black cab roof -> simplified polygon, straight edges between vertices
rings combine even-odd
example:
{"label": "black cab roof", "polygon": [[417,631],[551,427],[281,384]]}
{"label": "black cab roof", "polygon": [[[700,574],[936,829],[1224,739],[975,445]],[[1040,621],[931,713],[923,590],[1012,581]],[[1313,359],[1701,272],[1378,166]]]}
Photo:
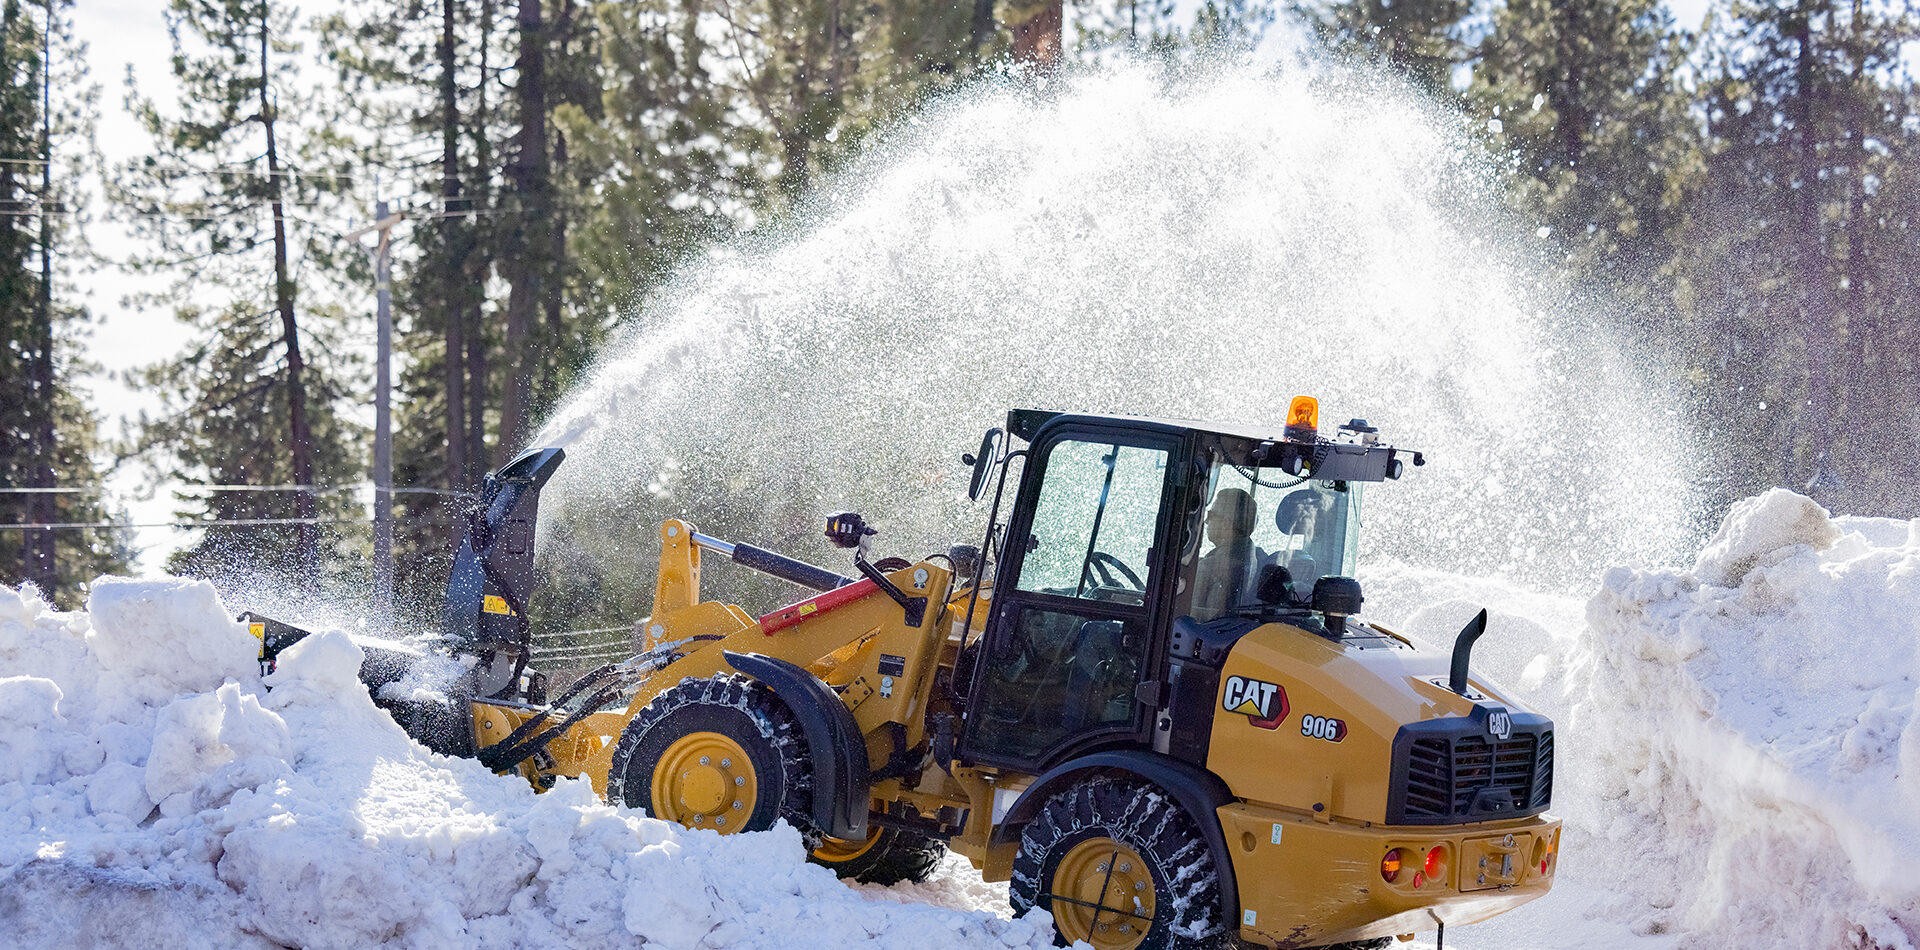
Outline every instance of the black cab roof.
{"label": "black cab roof", "polygon": [[1422,453],[1375,442],[1330,440],[1316,437],[1310,442],[1289,438],[1283,428],[1090,413],[1073,413],[1036,409],[1012,409],[1007,416],[1007,432],[1032,444],[1046,431],[1080,424],[1200,438],[1225,454],[1235,464],[1259,467],[1279,467],[1294,475],[1310,475],[1315,478],[1354,481],[1378,481],[1400,477],[1407,457],[1416,466],[1426,463]]}

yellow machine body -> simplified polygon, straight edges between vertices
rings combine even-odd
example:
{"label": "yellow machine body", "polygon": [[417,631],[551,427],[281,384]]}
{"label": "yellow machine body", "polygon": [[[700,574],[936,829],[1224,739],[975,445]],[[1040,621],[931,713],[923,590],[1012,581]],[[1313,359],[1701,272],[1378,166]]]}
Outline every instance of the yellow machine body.
{"label": "yellow machine body", "polygon": [[[1560,822],[1548,815],[1456,826],[1392,826],[1384,823],[1392,738],[1403,723],[1467,714],[1473,702],[1435,683],[1444,666],[1393,634],[1395,649],[1357,649],[1281,624],[1267,624],[1242,638],[1223,668],[1206,767],[1227,783],[1238,800],[1217,810],[1237,884],[1241,939],[1270,947],[1312,946],[1477,922],[1544,894],[1550,885]],[[518,769],[539,788],[554,776],[585,777],[604,795],[615,745],[626,723],[662,690],[687,678],[729,672],[723,652],[759,653],[800,665],[838,692],[859,725],[874,767],[894,755],[897,729],[910,749],[925,743],[936,669],[952,669],[971,590],[951,591],[952,571],[926,560],[887,575],[904,592],[927,597],[931,606],[921,627],[908,626],[897,603],[879,591],[771,632],[738,606],[699,599],[701,550],[691,542],[692,525],[672,519],[661,526],[662,555],[654,611],[639,627],[641,651],[680,642],[694,648],[647,679],[623,710],[593,713]],[[1008,878],[1015,842],[996,839],[993,815],[1034,781],[1035,775],[951,764],[922,770],[913,788],[891,778],[871,788],[875,810],[900,802],[927,816],[949,808],[965,816],[947,846],[970,859],[988,881]],[[538,711],[538,706],[485,700],[473,702],[475,738],[481,746],[498,741]],[[1230,693],[1245,683],[1270,683],[1284,690],[1285,716],[1273,729],[1255,725],[1253,710]],[[1382,880],[1381,860],[1397,848],[1421,860],[1437,846],[1448,856],[1432,880],[1410,868],[1395,884]],[[974,612],[974,634],[983,626],[992,601],[989,587]],[[891,677],[879,668],[883,655],[905,670]]]}
{"label": "yellow machine body", "polygon": [[[1396,479],[1423,456],[1387,445],[1359,418],[1321,438],[1313,399],[1296,399],[1282,431],[1015,409],[971,457],[975,500],[997,469],[1000,478],[983,545],[915,561],[865,561],[869,527],[852,511],[827,518],[826,538],[855,553],[858,580],[768,551],[700,535],[684,520],[663,522],[652,612],[634,627],[633,660],[586,674],[551,706],[510,700],[544,697],[524,668],[530,650],[524,586],[499,581],[532,578],[532,498],[561,456],[556,448],[526,455],[488,488],[485,529],[469,530],[449,582],[450,627],[471,644],[488,685],[470,707],[474,755],[546,789],[559,777],[585,777],[603,796],[725,834],[792,818],[813,843],[813,858],[851,877],[888,862],[920,861],[903,875],[930,872],[941,846],[966,857],[987,881],[1009,880],[1014,908],[1049,907],[1061,935],[1106,950],[1210,947],[1226,939],[1286,949],[1368,941],[1479,921],[1547,893],[1556,871],[1560,822],[1550,814],[1553,724],[1468,673],[1485,612],[1463,630],[1449,658],[1361,619],[1356,563],[1362,485]],[[722,557],[818,592],[763,616],[701,595],[703,554]],[[1000,519],[1014,458],[1023,456],[1010,514]]]}

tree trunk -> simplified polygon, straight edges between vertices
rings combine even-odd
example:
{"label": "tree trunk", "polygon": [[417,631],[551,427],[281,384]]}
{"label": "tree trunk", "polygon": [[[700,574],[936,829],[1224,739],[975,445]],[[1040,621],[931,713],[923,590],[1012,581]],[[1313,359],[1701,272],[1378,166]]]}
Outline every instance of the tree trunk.
{"label": "tree trunk", "polygon": [[1832,405],[1831,355],[1835,345],[1834,316],[1826,269],[1819,191],[1821,187],[1814,120],[1817,95],[1812,22],[1818,0],[1801,0],[1793,21],[1794,39],[1798,46],[1795,64],[1795,97],[1791,104],[1792,138],[1795,165],[1798,280],[1804,327],[1807,364],[1807,394],[1802,429],[1811,454],[1812,468],[1804,490],[1817,501],[1829,504],[1838,486],[1829,458]]}
{"label": "tree trunk", "polygon": [[[555,128],[552,135],[552,150],[548,180],[548,194],[550,198],[547,259],[549,268],[543,301],[548,351],[541,363],[535,390],[535,409],[544,415],[557,400],[563,380],[562,360],[569,357],[571,349],[566,343],[565,311],[566,277],[568,272],[567,243],[569,220],[559,183],[565,180],[568,168],[568,149],[563,131]],[[570,47],[577,28],[573,0],[561,0],[557,21],[548,35],[549,44],[559,58],[566,77],[554,99],[562,101],[577,101],[581,91],[578,81],[577,52]]]}
{"label": "tree trunk", "polygon": [[475,252],[468,266],[470,286],[478,288],[466,309],[467,377],[468,414],[467,418],[466,485],[478,486],[490,465],[486,442],[485,412],[490,388],[487,336],[483,310],[486,286],[491,278],[495,247],[491,238],[483,245],[479,240],[480,228],[493,208],[486,174],[493,161],[491,122],[488,94],[493,80],[490,60],[494,6],[493,0],[482,0],[478,28],[479,74],[472,128],[476,169],[480,170],[479,193],[472,202]]}
{"label": "tree trunk", "polygon": [[993,13],[994,0],[974,0],[970,29],[967,45],[967,53],[969,61],[977,65],[981,49],[992,37],[995,24]]}
{"label": "tree trunk", "polygon": [[269,203],[272,216],[275,278],[273,296],[282,327],[287,364],[287,386],[293,482],[303,488],[295,492],[295,518],[303,519],[297,526],[296,560],[299,572],[295,583],[306,585],[317,578],[319,570],[317,513],[314,485],[314,454],[303,374],[304,368],[294,307],[294,287],[289,274],[289,257],[283,205],[283,191],[275,134],[275,118],[269,92],[269,37],[268,6],[262,5],[260,13],[260,81],[258,118],[265,132]]}
{"label": "tree trunk", "polygon": [[[1858,97],[1878,94],[1877,85],[1866,69],[1862,0],[1854,0],[1851,10],[1853,60],[1851,101],[1847,104],[1849,150],[1848,207],[1843,227],[1846,238],[1844,320],[1846,354],[1843,365],[1847,368],[1838,401],[1848,417],[1879,419],[1899,410],[1886,404],[1884,387],[1872,381],[1896,378],[1898,368],[1881,366],[1882,355],[1878,351],[1878,312],[1867,305],[1867,295],[1874,282],[1869,270],[1867,247],[1870,227],[1866,205],[1868,151],[1865,145],[1872,108]],[[1874,453],[1872,448],[1849,439],[1848,459],[1870,458]],[[1860,490],[1873,490],[1873,485],[1850,484],[1856,499]],[[1877,472],[1860,473],[1865,474],[1871,479]]]}
{"label": "tree trunk", "polygon": [[1563,84],[1558,110],[1564,162],[1577,176],[1583,173],[1581,165],[1586,137],[1591,134],[1592,117],[1583,98],[1584,64],[1582,57],[1587,39],[1582,21],[1582,5],[1576,3],[1566,7],[1567,25],[1558,40],[1561,47],[1563,74]]}
{"label": "tree trunk", "polygon": [[[52,323],[51,208],[53,196],[51,181],[50,46],[53,13],[50,3],[42,38],[40,159],[42,175],[39,222],[40,284],[31,337],[33,346],[31,372],[34,401],[33,443],[31,487],[47,489],[55,488],[57,447]],[[58,578],[54,529],[31,530],[23,540],[27,565],[26,575],[51,599]],[[40,523],[57,522],[56,496],[49,491],[29,495],[32,501],[30,521]]]}
{"label": "tree trunk", "polygon": [[468,240],[473,221],[456,216],[462,211],[459,154],[460,122],[455,54],[456,0],[442,0],[442,30],[438,48],[442,143],[441,172],[443,258],[439,263],[438,304],[444,308],[444,379],[446,448],[445,473],[447,486],[457,490],[467,485],[465,354],[466,295],[464,277]]}
{"label": "tree trunk", "polygon": [[517,19],[520,41],[516,88],[521,124],[508,176],[518,201],[512,219],[506,266],[511,274],[505,333],[508,374],[503,394],[499,440],[506,453],[519,449],[527,438],[528,414],[537,348],[528,341],[535,310],[544,300],[550,247],[546,217],[550,210],[546,123],[545,28],[542,17],[542,0],[520,0]]}
{"label": "tree trunk", "polygon": [[1063,0],[1024,0],[1015,3],[1009,12],[1012,28],[1011,54],[1014,62],[1026,66],[1039,72],[1050,72],[1060,61],[1063,25]]}
{"label": "tree trunk", "polygon": [[[18,192],[20,186],[14,163],[0,163],[0,258],[0,313],[0,340],[11,340],[24,331],[26,322],[13,289],[25,281],[21,261],[17,212],[26,206]],[[3,484],[12,486],[19,461],[32,458],[31,416],[28,411],[33,401],[29,367],[21,367],[25,372],[14,372],[15,362],[28,354],[0,353],[6,372],[0,375],[0,442],[0,475],[9,479]],[[12,45],[2,39],[14,35],[20,12],[18,0],[6,0],[0,7],[0,77],[13,75]],[[28,524],[42,520],[34,494],[18,496],[18,517],[8,519]],[[22,539],[16,576],[13,565],[0,565],[11,576],[28,577],[32,575],[31,545]],[[21,130],[15,123],[24,117],[0,113],[6,124],[0,130],[10,134]],[[30,473],[21,473],[23,484],[30,481]]]}
{"label": "tree trunk", "polygon": [[[567,354],[564,302],[566,263],[566,237],[569,224],[565,206],[556,201],[551,205],[546,258],[550,265],[543,303],[546,328],[545,337],[549,351],[546,358],[540,364],[541,375],[535,392],[539,407],[544,414],[558,398],[561,381],[560,358]],[[553,161],[550,182],[565,175],[567,154],[565,136],[556,130],[553,145]],[[555,192],[550,186],[549,196]]]}
{"label": "tree trunk", "polygon": [[787,118],[776,130],[781,139],[783,162],[779,182],[783,192],[790,200],[796,199],[810,188],[809,162],[813,132],[808,121],[813,93],[813,79],[821,50],[814,46],[819,34],[808,30],[801,39],[791,84],[788,90]]}

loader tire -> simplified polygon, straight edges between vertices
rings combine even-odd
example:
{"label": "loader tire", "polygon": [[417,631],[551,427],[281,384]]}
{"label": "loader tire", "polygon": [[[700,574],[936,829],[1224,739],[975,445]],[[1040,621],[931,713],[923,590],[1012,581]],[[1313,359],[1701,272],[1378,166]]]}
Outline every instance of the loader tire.
{"label": "loader tire", "polygon": [[704,678],[689,678],[659,694],[626,724],[614,752],[607,782],[607,799],[692,828],[704,828],[724,834],[768,829],[783,817],[810,842],[818,839],[809,818],[810,774],[804,737],[787,708],[769,688],[737,673]]}
{"label": "loader tire", "polygon": [[897,829],[870,825],[874,832],[863,842],[851,842],[825,838],[810,854],[811,861],[834,870],[839,877],[865,883],[890,885],[906,881],[917,883],[925,881],[931,875],[947,851],[944,842]]}
{"label": "loader tire", "polygon": [[1009,886],[1010,902],[1016,917],[1037,906],[1053,914],[1058,942],[1064,945],[1083,939],[1097,950],[1197,950],[1224,946],[1230,933],[1224,922],[1219,877],[1197,821],[1166,794],[1147,784],[1098,778],[1053,795],[1023,831]]}

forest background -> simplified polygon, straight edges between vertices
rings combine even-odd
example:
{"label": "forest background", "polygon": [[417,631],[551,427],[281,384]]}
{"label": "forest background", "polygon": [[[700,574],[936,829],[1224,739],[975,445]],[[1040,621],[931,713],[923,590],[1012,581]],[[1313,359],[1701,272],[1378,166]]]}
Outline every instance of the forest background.
{"label": "forest background", "polygon": [[[311,583],[366,577],[370,562],[370,257],[343,234],[373,221],[378,199],[408,214],[393,255],[395,555],[404,609],[431,610],[463,503],[485,473],[522,446],[612,332],[648,326],[651,297],[688,257],[727,237],[780,224],[873,137],[940,94],[990,76],[1030,82],[1122,52],[1174,61],[1323,47],[1403,77],[1471,130],[1498,161],[1510,212],[1537,227],[1565,281],[1610,293],[1612,332],[1663,354],[1699,444],[1713,512],[1771,485],[1804,490],[1840,514],[1915,516],[1920,425],[1920,119],[1909,61],[1920,31],[1910,4],[1841,0],[1713,1],[1699,24],[1683,25],[1654,0],[1360,0],[1287,4],[1017,0],[756,3],[751,0],[343,0],[305,17],[287,0],[170,0],[171,91],[157,99],[130,79],[110,97],[87,71],[70,0],[0,0],[0,584],[30,583],[77,607],[94,575],[127,570],[138,555],[129,500],[105,489],[110,474],[170,501],[166,571],[214,578],[273,568]],[[187,344],[111,381],[139,392],[144,408],[130,420],[106,419],[91,397],[89,286],[115,273],[143,276],[132,306],[181,324]],[[107,160],[95,136],[103,109],[124,109],[146,138],[132,160]],[[134,235],[134,251],[102,254],[89,244],[89,227],[105,220]]]}

